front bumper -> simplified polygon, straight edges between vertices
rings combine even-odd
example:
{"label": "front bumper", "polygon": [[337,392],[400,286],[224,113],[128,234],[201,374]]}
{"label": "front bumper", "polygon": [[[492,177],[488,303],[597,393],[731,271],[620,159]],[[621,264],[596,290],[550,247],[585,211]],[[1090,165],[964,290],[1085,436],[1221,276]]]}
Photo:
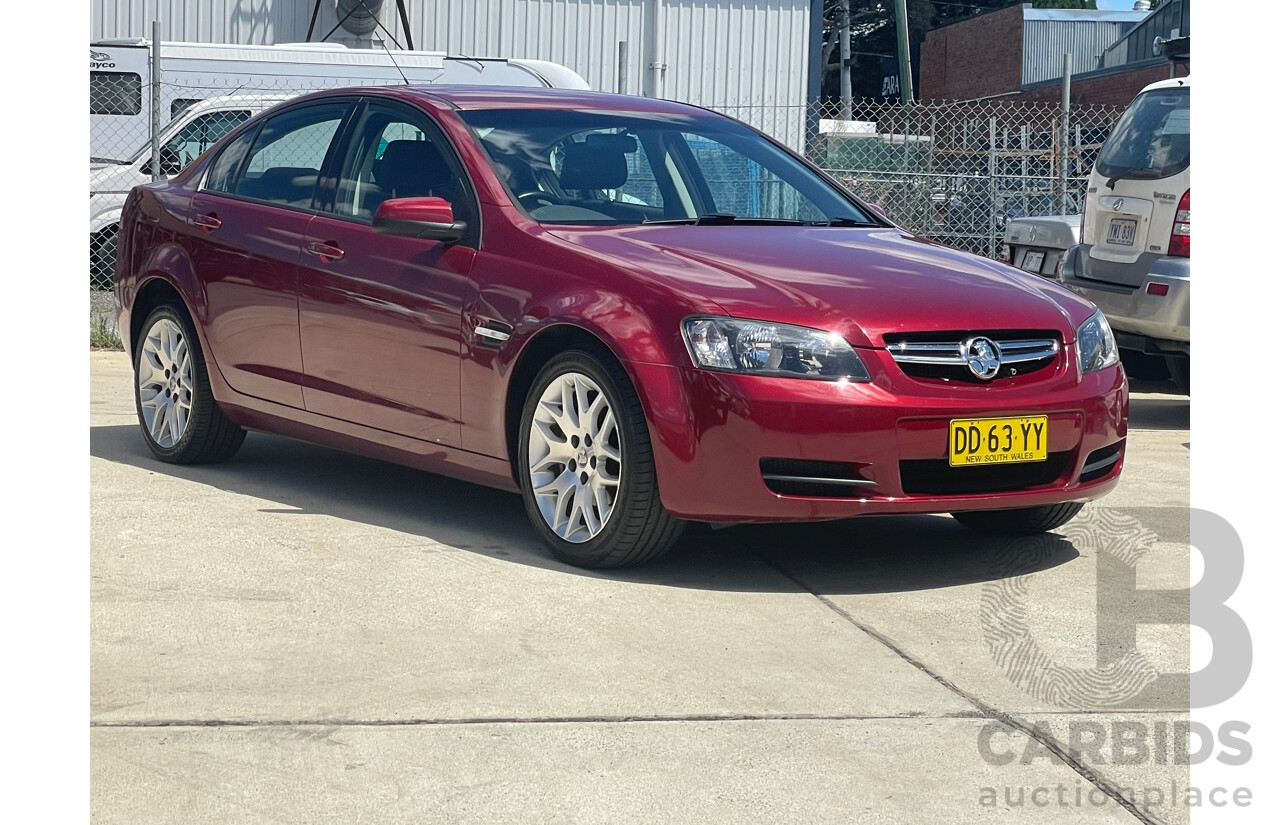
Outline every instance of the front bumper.
{"label": "front bumper", "polygon": [[[1132,287],[1091,280],[1081,276],[1083,246],[1075,246],[1068,251],[1061,268],[1061,283],[1096,304],[1107,318],[1121,347],[1155,353],[1179,353],[1189,355],[1190,329],[1190,259],[1162,256],[1156,258],[1138,286]],[[1161,285],[1168,293],[1160,296],[1147,291],[1151,284]]]}
{"label": "front bumper", "polygon": [[[1129,390],[1122,370],[1116,366],[1078,379],[1070,351],[1051,377],[1017,383],[1003,380],[983,385],[929,383],[904,376],[883,350],[861,351],[876,380],[865,384],[744,376],[682,367],[630,364],[644,393],[662,502],[675,515],[693,520],[742,522],[830,520],[869,514],[942,512],[1015,508],[1099,498],[1115,488],[1123,465]],[[1054,463],[1033,468],[1042,476],[1016,489],[966,493],[966,472],[980,468],[947,467],[948,426],[951,419],[1033,415],[1049,415],[1049,454]],[[771,490],[762,470],[762,458],[848,464],[859,479],[870,482],[836,495],[787,495]],[[1104,472],[1090,471],[1087,482],[1079,480],[1087,462],[1107,453],[1115,455]]]}

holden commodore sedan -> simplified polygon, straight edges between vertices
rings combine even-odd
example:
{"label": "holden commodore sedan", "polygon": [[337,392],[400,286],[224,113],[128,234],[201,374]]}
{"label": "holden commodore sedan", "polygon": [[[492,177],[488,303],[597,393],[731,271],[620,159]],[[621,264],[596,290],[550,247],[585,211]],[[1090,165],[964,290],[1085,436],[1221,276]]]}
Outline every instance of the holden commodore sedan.
{"label": "holden commodore sedan", "polygon": [[575,565],[610,568],[653,560],[673,545],[687,522],[821,521],[889,513],[948,513],[976,531],[1031,532],[1055,529],[1117,484],[1124,460],[1128,390],[1108,323],[1088,301],[1043,279],[915,237],[895,226],[800,157],[736,120],[678,103],[586,92],[528,91],[470,86],[333,90],[290,101],[246,122],[171,181],[136,187],[125,204],[115,285],[120,320],[135,367],[136,404],[145,443],[161,461],[188,463],[230,459],[250,429],[271,431],[520,493],[534,530],[555,556]]}

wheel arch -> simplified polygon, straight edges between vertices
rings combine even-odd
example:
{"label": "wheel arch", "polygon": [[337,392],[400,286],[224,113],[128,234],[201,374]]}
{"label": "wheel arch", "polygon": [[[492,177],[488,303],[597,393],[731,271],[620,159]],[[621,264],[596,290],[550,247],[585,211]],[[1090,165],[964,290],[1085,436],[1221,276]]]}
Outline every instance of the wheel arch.
{"label": "wheel arch", "polygon": [[647,407],[642,391],[626,361],[618,355],[616,347],[599,334],[579,325],[563,322],[550,325],[533,334],[521,350],[512,367],[506,393],[504,411],[504,431],[507,454],[514,478],[518,478],[519,468],[516,461],[519,441],[519,426],[526,397],[538,373],[554,356],[571,349],[584,349],[611,358],[627,376],[634,390],[641,399],[642,406]]}

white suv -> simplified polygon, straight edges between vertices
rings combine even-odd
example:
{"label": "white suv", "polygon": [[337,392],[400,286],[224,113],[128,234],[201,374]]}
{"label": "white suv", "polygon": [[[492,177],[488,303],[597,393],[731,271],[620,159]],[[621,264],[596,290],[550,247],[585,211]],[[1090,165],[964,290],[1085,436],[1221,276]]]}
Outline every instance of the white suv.
{"label": "white suv", "polygon": [[1102,147],[1089,182],[1083,215],[1081,243],[1069,250],[1061,269],[1061,281],[1102,308],[1121,348],[1164,356],[1174,381],[1189,392],[1190,315],[1190,77],[1162,81],[1145,87],[1129,106]]}

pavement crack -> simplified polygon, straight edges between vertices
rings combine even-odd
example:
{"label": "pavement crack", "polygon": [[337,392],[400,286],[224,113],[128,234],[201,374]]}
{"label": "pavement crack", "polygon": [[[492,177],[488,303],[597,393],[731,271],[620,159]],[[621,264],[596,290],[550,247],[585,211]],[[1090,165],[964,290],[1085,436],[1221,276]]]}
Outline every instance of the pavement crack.
{"label": "pavement crack", "polygon": [[628,724],[643,723],[789,721],[881,721],[935,719],[969,719],[980,718],[978,713],[963,713],[931,715],[900,714],[892,715],[772,714],[709,714],[604,716],[600,715],[529,717],[416,718],[408,719],[354,719],[332,718],[300,719],[214,719],[90,720],[90,728],[167,728],[182,727],[211,728],[234,727],[385,727],[452,726],[506,724]]}
{"label": "pavement crack", "polygon": [[847,611],[771,558],[761,556],[762,561],[772,567],[802,590],[808,593],[847,622],[885,647],[915,668],[976,708],[979,717],[1000,723],[1033,739],[1087,781],[1092,784],[1145,825],[1161,825],[1162,821],[1144,812],[1133,802],[1125,797],[1118,787],[1072,755],[1066,747],[1040,729],[983,702],[919,660],[882,633],[856,619]]}

